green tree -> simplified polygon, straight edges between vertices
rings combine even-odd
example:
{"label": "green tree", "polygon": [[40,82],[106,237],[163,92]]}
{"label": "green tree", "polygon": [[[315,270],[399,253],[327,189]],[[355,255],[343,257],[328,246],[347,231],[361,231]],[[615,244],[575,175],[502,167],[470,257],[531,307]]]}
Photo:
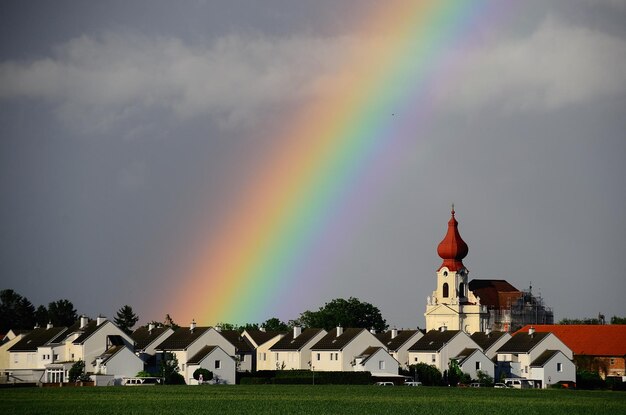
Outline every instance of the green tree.
{"label": "green tree", "polygon": [[43,327],[47,325],[50,320],[49,319],[49,315],[48,311],[46,307],[42,305],[40,305],[35,311],[35,322],[41,327]]}
{"label": "green tree", "polygon": [[626,324],[626,317],[623,317],[613,316],[610,321],[611,324],[618,325],[622,325]]}
{"label": "green tree", "polygon": [[69,381],[71,382],[75,382],[79,380],[83,377],[84,373],[85,365],[84,361],[80,360],[79,360],[73,364],[68,373]]}
{"label": "green tree", "polygon": [[169,314],[166,314],[163,324],[163,326],[168,327],[169,327],[175,330],[180,327],[178,324],[176,324],[170,316]]}
{"label": "green tree", "polygon": [[477,374],[478,381],[481,385],[489,387],[493,386],[494,382],[494,379],[485,372],[478,369]]}
{"label": "green tree", "polygon": [[77,312],[74,308],[73,304],[67,299],[63,299],[50,303],[48,307],[49,321],[56,327],[70,326],[78,320]]}
{"label": "green tree", "polygon": [[126,305],[119,309],[115,318],[114,319],[115,324],[121,329],[127,333],[132,333],[132,327],[138,322],[139,318],[133,311],[132,307]]}
{"label": "green tree", "polygon": [[0,332],[6,333],[9,329],[32,329],[36,323],[35,318],[35,309],[31,302],[26,298],[17,293],[14,290],[8,289],[0,291]]}
{"label": "green tree", "polygon": [[417,381],[422,382],[423,385],[428,386],[440,386],[442,383],[442,374],[436,367],[432,365],[428,365],[424,363],[418,363],[418,364],[410,366],[408,371],[403,371],[403,374],[407,376],[412,376]]}
{"label": "green tree", "polygon": [[288,325],[277,318],[274,317],[267,320],[263,323],[260,325],[263,327],[268,331],[285,331],[289,330],[289,326]]}
{"label": "green tree", "polygon": [[164,353],[161,362],[160,371],[160,375],[164,380],[164,384],[185,384],[184,377],[177,372],[179,372],[178,361],[175,355],[171,353]]}
{"label": "green tree", "polygon": [[347,300],[343,299],[335,299],[327,303],[317,311],[306,311],[302,313],[297,321],[303,327],[331,329],[338,326],[354,328],[372,328],[378,331],[382,331],[386,330],[388,326],[379,309],[371,304],[366,302],[361,302],[358,298],[351,297]]}

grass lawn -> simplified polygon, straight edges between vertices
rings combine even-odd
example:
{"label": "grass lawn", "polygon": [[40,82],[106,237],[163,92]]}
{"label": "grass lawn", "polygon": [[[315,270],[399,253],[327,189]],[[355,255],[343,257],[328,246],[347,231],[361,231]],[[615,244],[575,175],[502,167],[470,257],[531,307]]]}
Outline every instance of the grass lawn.
{"label": "grass lawn", "polygon": [[0,414],[147,414],[151,415],[202,414],[423,414],[521,414],[526,415],[539,413],[552,414],[626,414],[626,393],[605,391],[537,390],[520,390],[417,387],[274,385],[244,385],[240,386],[177,386],[48,388],[0,389]]}

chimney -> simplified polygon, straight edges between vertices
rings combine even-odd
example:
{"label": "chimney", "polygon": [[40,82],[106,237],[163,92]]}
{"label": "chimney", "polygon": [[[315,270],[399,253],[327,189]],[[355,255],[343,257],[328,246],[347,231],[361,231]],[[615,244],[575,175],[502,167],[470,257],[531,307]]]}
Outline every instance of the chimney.
{"label": "chimney", "polygon": [[36,322],[33,328],[36,329],[40,328],[38,323]]}
{"label": "chimney", "polygon": [[192,319],[192,321],[190,325],[190,330],[193,334],[194,329],[195,331],[196,325],[195,319]]}
{"label": "chimney", "polygon": [[149,333],[151,334],[152,330],[155,328],[153,323],[151,323],[153,322],[149,323],[148,328]]}
{"label": "chimney", "polygon": [[265,326],[261,326],[259,330],[262,332],[266,332],[266,330]]}
{"label": "chimney", "polygon": [[489,329],[488,327],[485,331],[485,333],[488,337],[490,335],[491,331],[490,327]]}
{"label": "chimney", "polygon": [[375,328],[372,327],[370,330],[371,335],[372,334],[376,334],[376,332]]}
{"label": "chimney", "polygon": [[53,328],[53,326],[51,322],[52,321],[49,321],[46,327],[47,330]]}
{"label": "chimney", "polygon": [[535,332],[535,328],[532,326],[531,326],[528,331],[528,333],[531,337],[533,336]]}
{"label": "chimney", "polygon": [[88,323],[88,319],[85,315],[81,315],[80,320],[80,327],[81,329],[86,327]]}
{"label": "chimney", "polygon": [[294,339],[298,337],[301,333],[302,332],[302,328],[299,326],[294,326],[293,331],[293,337]]}
{"label": "chimney", "polygon": [[394,327],[391,331],[391,339],[393,339],[398,336],[398,331],[396,327]]}
{"label": "chimney", "polygon": [[107,320],[106,317],[104,317],[100,315],[99,315],[96,320],[97,327],[98,326],[99,326]]}
{"label": "chimney", "polygon": [[440,331],[443,332],[447,331],[447,326],[443,325],[445,326],[441,326],[440,329]]}
{"label": "chimney", "polygon": [[337,325],[336,332],[336,336],[338,337],[343,334],[343,328],[339,325],[338,327]]}

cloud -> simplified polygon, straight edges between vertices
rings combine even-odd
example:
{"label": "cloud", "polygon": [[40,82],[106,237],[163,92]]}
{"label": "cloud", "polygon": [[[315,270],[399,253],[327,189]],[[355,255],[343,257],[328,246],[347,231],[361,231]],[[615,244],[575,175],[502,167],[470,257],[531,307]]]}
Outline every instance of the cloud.
{"label": "cloud", "polygon": [[462,71],[455,74],[452,81],[439,86],[435,93],[439,104],[444,107],[463,111],[491,106],[501,108],[507,111],[534,111],[553,110],[626,92],[626,41],[591,29],[571,26],[553,18],[547,18],[529,37],[514,39],[506,39],[465,52],[458,52],[462,57]]}
{"label": "cloud", "polygon": [[0,64],[0,99],[17,98],[44,99],[54,105],[60,117],[71,125],[100,130],[138,116],[147,110],[165,111],[181,119],[202,115],[215,116],[225,128],[252,122],[254,118],[278,105],[286,105],[315,93],[316,79],[332,72],[342,53],[351,41],[346,38],[330,39],[307,37],[274,38],[229,36],[220,38],[207,45],[189,45],[176,38],[151,38],[134,35],[107,34],[97,38],[84,36],[70,41],[58,47],[52,57],[26,62],[4,62]]}

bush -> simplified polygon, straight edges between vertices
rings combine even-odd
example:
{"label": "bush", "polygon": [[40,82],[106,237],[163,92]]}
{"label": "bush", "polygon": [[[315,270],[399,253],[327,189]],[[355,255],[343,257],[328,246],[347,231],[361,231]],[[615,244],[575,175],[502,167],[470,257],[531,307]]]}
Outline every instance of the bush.
{"label": "bush", "polygon": [[204,368],[199,368],[194,371],[193,376],[194,380],[199,380],[200,376],[201,374],[203,378],[203,381],[209,381],[213,379],[213,372],[210,371]]}
{"label": "bush", "polygon": [[186,383],[184,378],[181,374],[177,372],[173,372],[166,377],[164,383],[168,385],[185,385]]}
{"label": "bush", "polygon": [[150,377],[154,376],[150,373],[146,371],[141,371],[137,373],[135,377],[143,378],[144,377]]}
{"label": "bush", "polygon": [[402,374],[409,376],[416,376],[416,380],[420,382],[426,386],[440,386],[442,383],[442,373],[434,366],[423,363],[418,363],[418,364],[410,366],[408,371],[402,371]]}
{"label": "bush", "polygon": [[84,374],[85,363],[81,360],[79,360],[73,364],[68,373],[69,381],[72,382],[80,381]]}
{"label": "bush", "polygon": [[576,373],[576,380],[577,388],[582,389],[605,389],[607,386],[606,382],[600,377],[598,373],[589,371],[580,371]]}

